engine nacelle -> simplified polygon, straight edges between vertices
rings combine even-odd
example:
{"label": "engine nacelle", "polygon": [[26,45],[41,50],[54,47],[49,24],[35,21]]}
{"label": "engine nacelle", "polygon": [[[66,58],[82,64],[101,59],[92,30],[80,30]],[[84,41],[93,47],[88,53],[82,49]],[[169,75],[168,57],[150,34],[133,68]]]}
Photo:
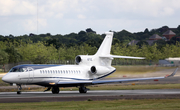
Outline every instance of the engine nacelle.
{"label": "engine nacelle", "polygon": [[81,56],[76,56],[75,60],[76,64],[78,64],[82,61]]}
{"label": "engine nacelle", "polygon": [[90,71],[90,73],[99,75],[106,74],[111,71],[109,70],[111,69],[106,68],[108,67],[102,66],[91,66]]}
{"label": "engine nacelle", "polygon": [[76,56],[75,60],[76,64],[83,64],[88,65],[93,62],[93,56],[91,55],[79,55],[77,56]]}

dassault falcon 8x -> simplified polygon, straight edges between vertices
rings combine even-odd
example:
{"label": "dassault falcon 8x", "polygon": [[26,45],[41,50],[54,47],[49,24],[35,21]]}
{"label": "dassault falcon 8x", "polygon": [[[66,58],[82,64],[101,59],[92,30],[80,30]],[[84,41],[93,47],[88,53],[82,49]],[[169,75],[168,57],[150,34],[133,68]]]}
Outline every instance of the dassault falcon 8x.
{"label": "dassault falcon 8x", "polygon": [[[142,57],[123,56],[113,55],[110,54],[112,41],[113,37],[113,32],[105,32],[106,35],[103,41],[95,55],[80,55],[76,56],[75,60],[77,65],[51,65],[33,64],[19,65],[12,68],[2,79],[5,82],[12,84],[16,84],[18,88],[17,94],[21,94],[22,84],[29,85],[38,85],[43,86],[48,88],[44,91],[52,90],[53,95],[54,94],[58,94],[59,92],[59,87],[78,87],[80,93],[86,93],[88,89],[87,90],[86,86],[91,85],[109,83],[133,81],[145,80],[162,79],[167,77],[160,77],[140,78],[125,79],[107,80],[101,80],[101,78],[103,78],[115,72],[116,70],[115,68],[111,66],[111,61],[112,63],[113,58],[117,58],[136,59],[146,59]],[[172,74],[168,76],[174,76],[177,70],[177,68]]]}

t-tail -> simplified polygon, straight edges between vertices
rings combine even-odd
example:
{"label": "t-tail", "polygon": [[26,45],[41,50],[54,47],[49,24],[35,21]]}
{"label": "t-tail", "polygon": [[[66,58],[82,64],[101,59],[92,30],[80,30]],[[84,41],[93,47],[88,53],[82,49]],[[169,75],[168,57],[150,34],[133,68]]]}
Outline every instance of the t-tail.
{"label": "t-tail", "polygon": [[102,62],[105,62],[106,64],[106,66],[110,66],[113,59],[114,58],[119,58],[134,59],[146,59],[143,57],[139,57],[125,56],[111,55],[110,53],[112,44],[113,36],[113,32],[106,32],[106,34],[105,32],[106,36],[97,52],[95,55],[96,56],[97,56],[101,59],[98,59]]}
{"label": "t-tail", "polygon": [[112,55],[110,54],[111,48],[113,37],[113,32],[107,32],[105,33],[106,35],[103,41],[95,55],[80,55],[76,56],[75,60],[77,64],[82,65],[80,64],[87,65],[94,65],[107,66],[111,66],[111,62],[113,59],[114,58],[118,58],[133,59],[145,59],[144,57],[140,57],[124,56]]}
{"label": "t-tail", "polygon": [[111,63],[114,57],[115,58],[122,58],[139,59],[144,59],[143,57],[139,57],[125,56],[112,55],[110,54],[111,48],[113,37],[113,32],[107,32],[105,33],[106,35],[103,41],[95,55],[80,55],[76,56],[75,60],[78,65],[85,66],[91,69],[89,69],[89,70],[91,74],[91,75],[96,76],[97,76],[96,78],[100,76],[104,76],[110,74],[108,73],[112,73],[112,71],[115,71],[115,68],[111,67]]}

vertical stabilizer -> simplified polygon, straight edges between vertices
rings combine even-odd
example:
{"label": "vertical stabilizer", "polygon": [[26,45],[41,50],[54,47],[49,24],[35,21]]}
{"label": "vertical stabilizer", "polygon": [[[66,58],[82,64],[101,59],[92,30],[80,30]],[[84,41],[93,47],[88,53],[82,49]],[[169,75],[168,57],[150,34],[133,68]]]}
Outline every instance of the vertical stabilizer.
{"label": "vertical stabilizer", "polygon": [[105,32],[106,36],[102,43],[100,47],[95,55],[101,56],[99,55],[110,55],[111,48],[113,36],[113,32],[106,32],[106,34]]}

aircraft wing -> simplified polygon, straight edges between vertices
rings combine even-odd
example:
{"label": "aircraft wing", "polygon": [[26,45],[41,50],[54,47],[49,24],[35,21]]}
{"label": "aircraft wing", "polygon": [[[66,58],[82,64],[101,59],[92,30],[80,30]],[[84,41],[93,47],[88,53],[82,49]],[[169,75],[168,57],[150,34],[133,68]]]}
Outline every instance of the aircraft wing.
{"label": "aircraft wing", "polygon": [[123,79],[109,80],[93,80],[92,84],[98,84],[111,83],[116,83],[120,82],[118,83],[124,82],[137,81],[145,80],[149,80],[162,79],[174,76],[176,73],[178,69],[177,67],[176,69],[171,75],[167,75],[163,77],[157,77],[143,78],[135,78],[127,79]]}
{"label": "aircraft wing", "polygon": [[176,73],[178,69],[178,67],[171,75],[167,75],[163,77],[156,77],[142,78],[133,78],[129,79],[131,78],[127,79],[129,78],[125,79],[121,79],[107,80],[91,80],[83,81],[85,80],[71,81],[64,81],[60,82],[62,81],[58,82],[58,84],[62,85],[60,84],[64,85],[62,84],[82,84],[93,85],[98,84],[113,83],[118,83],[119,81],[119,83],[123,82],[138,81],[145,80],[149,80],[162,79],[174,76]]}
{"label": "aircraft wing", "polygon": [[145,80],[149,80],[162,79],[166,77],[152,77],[150,78],[135,78],[129,79],[131,78],[127,79],[122,79],[108,80],[97,80],[92,82],[92,84],[98,84],[111,83],[120,83],[124,82],[137,81]]}

